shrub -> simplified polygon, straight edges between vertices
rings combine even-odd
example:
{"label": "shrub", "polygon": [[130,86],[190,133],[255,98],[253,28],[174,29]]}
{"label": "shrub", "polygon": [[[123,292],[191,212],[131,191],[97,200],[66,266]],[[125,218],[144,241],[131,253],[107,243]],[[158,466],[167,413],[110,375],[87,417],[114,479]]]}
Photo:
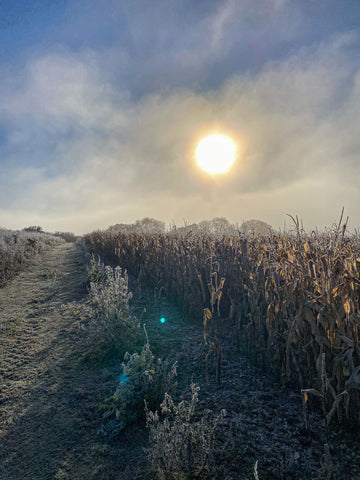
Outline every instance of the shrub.
{"label": "shrub", "polygon": [[40,226],[30,226],[25,228],[24,227],[24,231],[29,232],[35,232],[42,233],[43,231],[42,227]]}
{"label": "shrub", "polygon": [[129,308],[129,301],[132,297],[132,293],[128,289],[128,277],[126,271],[123,272],[119,266],[113,268],[109,266],[105,266],[100,262],[93,261],[90,274],[90,298],[95,314],[92,324],[99,335],[98,339],[109,340],[126,349],[133,344],[136,340],[139,324],[135,317],[130,315]]}
{"label": "shrub", "polygon": [[119,429],[123,429],[128,424],[141,420],[145,418],[144,401],[152,408],[158,408],[165,392],[173,390],[176,384],[174,380],[176,373],[176,362],[170,366],[169,361],[162,361],[160,358],[156,359],[152,353],[150,347],[148,340],[141,352],[132,354],[126,353],[122,365],[122,373],[119,377],[119,384],[113,396],[109,399],[105,407],[106,411],[105,416],[115,415],[117,420]]}
{"label": "shrub", "polygon": [[149,441],[150,447],[146,449],[151,470],[159,480],[184,480],[200,478],[211,478],[211,454],[213,450],[215,433],[217,427],[227,413],[224,409],[216,418],[210,410],[205,411],[198,421],[195,416],[195,411],[198,400],[198,393],[200,389],[197,385],[191,383],[191,397],[189,402],[183,401],[176,405],[170,395],[166,393],[160,408],[160,416],[157,411],[155,413],[146,408],[146,418],[149,431]]}
{"label": "shrub", "polygon": [[54,233],[55,238],[56,237],[59,237],[69,243],[74,243],[77,241],[77,237],[74,233],[70,232],[60,232],[58,231]]}

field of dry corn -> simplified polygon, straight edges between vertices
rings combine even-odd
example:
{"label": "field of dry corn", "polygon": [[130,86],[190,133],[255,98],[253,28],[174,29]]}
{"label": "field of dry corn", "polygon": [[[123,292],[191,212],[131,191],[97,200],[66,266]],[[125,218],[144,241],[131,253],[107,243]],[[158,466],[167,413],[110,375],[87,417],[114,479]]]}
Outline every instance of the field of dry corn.
{"label": "field of dry corn", "polygon": [[302,392],[305,422],[309,405],[321,409],[325,428],[335,427],[339,424],[351,426],[360,425],[360,235],[349,235],[340,227],[328,232],[307,234],[297,229],[294,233],[275,234],[264,237],[252,235],[227,236],[217,239],[205,234],[191,234],[181,235],[174,233],[149,235],[95,232],[85,236],[85,241],[91,254],[101,257],[105,263],[121,265],[134,280],[138,292],[145,288],[152,288],[156,298],[164,296],[197,322],[202,318],[204,325],[204,340],[208,347],[208,356],[216,356],[217,363],[216,379],[221,383],[222,331],[231,330],[238,349],[246,349],[249,355],[270,368],[282,384]]}

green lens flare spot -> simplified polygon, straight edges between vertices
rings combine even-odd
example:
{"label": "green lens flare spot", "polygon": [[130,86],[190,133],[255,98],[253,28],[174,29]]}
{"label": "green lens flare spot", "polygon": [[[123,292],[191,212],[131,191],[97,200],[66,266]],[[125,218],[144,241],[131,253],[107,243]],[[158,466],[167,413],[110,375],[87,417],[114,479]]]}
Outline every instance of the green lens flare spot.
{"label": "green lens flare spot", "polygon": [[166,320],[165,317],[161,317],[160,319],[160,323],[165,323]]}

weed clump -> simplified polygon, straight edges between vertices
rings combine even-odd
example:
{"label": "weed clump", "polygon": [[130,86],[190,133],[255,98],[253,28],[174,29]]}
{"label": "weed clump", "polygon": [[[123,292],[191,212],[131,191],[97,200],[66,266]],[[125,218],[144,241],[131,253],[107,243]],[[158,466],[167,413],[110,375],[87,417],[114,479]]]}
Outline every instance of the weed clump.
{"label": "weed clump", "polygon": [[218,416],[214,416],[210,410],[206,410],[200,418],[196,418],[195,412],[198,401],[198,394],[200,387],[191,383],[191,397],[189,401],[185,401],[175,404],[170,394],[166,393],[163,401],[160,406],[160,413],[151,411],[146,406],[146,418],[149,431],[149,446],[146,450],[149,462],[149,467],[158,480],[186,480],[202,478],[212,478],[211,454],[214,448],[215,433],[218,425],[226,415],[226,411],[222,410]]}
{"label": "weed clump", "polygon": [[155,358],[151,351],[148,340],[140,353],[126,353],[122,365],[122,374],[118,377],[119,383],[113,396],[109,398],[105,407],[105,416],[115,416],[117,422],[117,426],[120,430],[124,428],[129,424],[145,419],[144,402],[151,408],[158,408],[164,393],[173,391],[176,385],[175,378],[177,374],[177,364],[176,362],[171,365],[167,360],[163,361],[159,358]]}
{"label": "weed clump", "polygon": [[127,272],[122,270],[119,266],[113,268],[109,266],[105,266],[99,261],[92,260],[89,276],[90,286],[90,299],[94,312],[94,317],[92,323],[93,328],[98,336],[97,338],[99,342],[113,343],[122,350],[125,351],[137,342],[139,324],[135,316],[130,315],[129,306],[129,302],[132,297],[132,293],[128,290],[128,279]]}
{"label": "weed clump", "polygon": [[101,260],[99,256],[97,260],[96,260],[94,255],[91,255],[91,259],[87,269],[87,273],[86,286],[90,290],[92,284],[104,284],[106,280],[106,276],[105,265]]}
{"label": "weed clump", "polygon": [[26,266],[29,260],[34,257],[48,247],[53,246],[63,241],[63,240],[52,235],[42,231],[41,227],[30,227],[21,231],[13,231],[0,228],[0,288],[2,287]]}

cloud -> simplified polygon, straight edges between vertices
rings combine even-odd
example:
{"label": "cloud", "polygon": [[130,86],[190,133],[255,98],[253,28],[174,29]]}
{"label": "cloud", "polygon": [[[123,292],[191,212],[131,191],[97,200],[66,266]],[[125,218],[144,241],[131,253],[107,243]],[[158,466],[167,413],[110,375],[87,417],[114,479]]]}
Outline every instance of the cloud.
{"label": "cloud", "polygon": [[[62,51],[34,59],[10,81],[9,72],[0,95],[0,124],[6,125],[6,140],[0,148],[3,165],[0,169],[0,225],[12,227],[38,223],[45,228],[81,232],[147,216],[180,222],[185,218],[192,221],[222,215],[235,222],[252,217],[261,218],[277,226],[282,224],[285,213],[303,213],[309,224],[327,225],[329,219],[335,217],[344,203],[356,224],[360,223],[359,213],[352,208],[360,201],[355,178],[359,178],[359,142],[356,128],[359,123],[360,71],[347,52],[358,39],[353,34],[334,38],[330,44],[303,49],[285,60],[268,62],[259,73],[234,75],[218,89],[201,92],[191,88],[175,88],[134,99],[127,90],[105,80],[96,55]],[[201,136],[216,130],[231,134],[239,143],[239,160],[231,175],[209,181],[194,167],[193,151]],[[219,42],[228,16],[218,19],[216,38]]]}
{"label": "cloud", "polygon": [[103,78],[109,78],[119,86],[128,89],[135,99],[160,90],[168,90],[174,88],[190,88],[200,90],[218,88],[228,76],[240,70],[259,69],[266,58],[275,58],[293,45],[292,40],[297,40],[304,26],[302,17],[298,12],[297,6],[292,6],[296,14],[290,15],[286,8],[287,2],[279,0],[217,0],[197,1],[160,0],[155,3],[144,0],[108,1],[106,10],[98,0],[80,1],[68,6],[66,17],[68,21],[63,27],[63,34],[70,45],[84,51],[96,51],[97,62],[101,67]]}

